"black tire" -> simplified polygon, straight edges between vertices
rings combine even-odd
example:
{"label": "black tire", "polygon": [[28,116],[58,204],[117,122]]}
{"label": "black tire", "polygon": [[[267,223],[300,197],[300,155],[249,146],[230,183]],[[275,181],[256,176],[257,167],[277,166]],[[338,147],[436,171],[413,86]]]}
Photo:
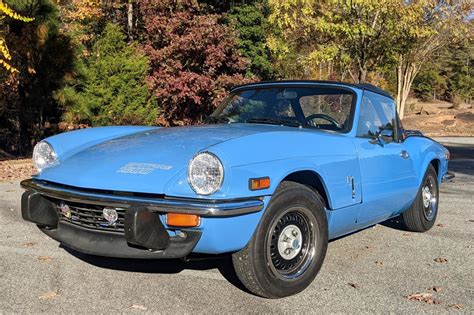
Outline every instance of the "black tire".
{"label": "black tire", "polygon": [[[414,232],[425,232],[432,228],[436,220],[438,212],[439,189],[436,171],[432,165],[430,165],[425,174],[416,197],[411,207],[402,214],[402,219],[407,229]],[[429,190],[429,194],[424,193],[425,188]]]}
{"label": "black tire", "polygon": [[318,193],[305,185],[293,182],[283,182],[273,196],[249,244],[239,252],[233,254],[232,259],[237,276],[245,287],[254,294],[268,298],[279,298],[289,296],[301,292],[313,281],[320,269],[325,258],[328,242],[328,232],[327,219],[322,199]]}

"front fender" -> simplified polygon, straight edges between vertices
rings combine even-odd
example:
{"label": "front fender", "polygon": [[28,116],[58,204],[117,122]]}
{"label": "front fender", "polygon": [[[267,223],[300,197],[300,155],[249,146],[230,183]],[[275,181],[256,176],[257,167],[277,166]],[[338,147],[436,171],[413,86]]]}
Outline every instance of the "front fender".
{"label": "front fender", "polygon": [[[361,181],[357,157],[353,156],[319,156],[315,157],[306,157],[297,159],[285,160],[281,160],[242,166],[233,168],[233,188],[242,193],[249,193],[248,184],[249,178],[270,177],[271,185],[269,189],[250,192],[254,194],[257,193],[273,194],[283,180],[292,174],[302,171],[310,171],[319,178],[325,191],[330,209],[337,209],[360,203],[361,199]],[[352,187],[350,182],[348,182],[348,176],[354,177],[355,191],[355,195],[352,194]]]}
{"label": "front fender", "polygon": [[[353,168],[357,163],[356,157],[338,156],[328,156],[324,157],[311,157],[287,160],[269,161],[247,165],[232,167],[232,189],[226,189],[228,198],[234,198],[254,196],[263,196],[265,207],[259,212],[246,215],[228,218],[203,218],[201,228],[203,232],[202,237],[195,249],[195,252],[204,253],[219,253],[239,250],[247,245],[255,231],[275,191],[283,180],[291,174],[302,171],[310,171],[319,177],[327,195],[330,209],[349,209],[349,213],[358,213],[350,206],[357,206],[360,202],[361,193],[359,172],[353,171],[359,168]],[[270,188],[256,191],[250,191],[248,185],[249,178],[257,178],[269,175],[271,182]],[[357,193],[355,199],[351,199],[351,187],[346,180],[346,172],[353,172],[356,180]],[[352,222],[352,217],[348,216],[347,222]],[[328,217],[330,212],[339,212],[337,211],[328,211]]]}
{"label": "front fender", "polygon": [[[223,186],[218,192],[210,196],[203,196],[200,198],[219,199],[233,199],[249,197],[265,196],[269,196],[273,194],[283,180],[291,174],[302,171],[309,171],[318,176],[325,190],[330,209],[337,209],[360,203],[362,194],[361,187],[361,180],[357,157],[355,156],[317,156],[268,161],[231,167],[226,168]],[[174,196],[193,198],[197,197],[190,187],[186,176],[187,172],[183,168],[166,186],[165,195]],[[270,177],[270,187],[266,189],[253,191],[249,189],[249,178]],[[355,190],[353,196],[351,183],[348,180],[348,176],[354,177],[354,186]],[[225,165],[227,159],[223,152],[217,152],[212,150],[221,157]]]}

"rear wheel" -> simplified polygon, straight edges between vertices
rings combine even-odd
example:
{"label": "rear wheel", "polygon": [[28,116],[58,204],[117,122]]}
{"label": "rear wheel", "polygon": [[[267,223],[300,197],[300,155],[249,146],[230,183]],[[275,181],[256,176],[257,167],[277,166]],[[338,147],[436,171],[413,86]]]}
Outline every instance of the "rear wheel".
{"label": "rear wheel", "polygon": [[436,220],[438,212],[438,201],[439,195],[437,175],[434,167],[430,164],[426,172],[416,198],[410,208],[402,214],[402,218],[405,225],[410,231],[419,232],[424,232],[430,229],[434,224]]}
{"label": "rear wheel", "polygon": [[249,244],[243,249],[233,255],[233,262],[237,275],[246,288],[253,293],[268,298],[279,298],[295,294],[303,290],[312,282],[322,265],[326,253],[328,238],[327,220],[324,208],[318,193],[306,186],[292,182],[284,182],[274,195],[256,231]]}

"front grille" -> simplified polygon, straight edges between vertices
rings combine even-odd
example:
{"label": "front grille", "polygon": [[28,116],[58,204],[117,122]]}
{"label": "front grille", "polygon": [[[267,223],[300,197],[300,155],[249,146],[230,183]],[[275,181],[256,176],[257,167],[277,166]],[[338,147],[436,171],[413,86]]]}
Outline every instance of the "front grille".
{"label": "front grille", "polygon": [[[105,219],[103,214],[104,206],[77,203],[60,201],[58,199],[55,203],[60,219],[82,227],[100,230],[124,233],[124,221],[125,209],[117,208],[112,208],[118,213],[118,217],[115,223],[111,224]],[[69,217],[64,211],[61,211],[61,205],[64,209],[64,205],[67,205],[70,211]]]}

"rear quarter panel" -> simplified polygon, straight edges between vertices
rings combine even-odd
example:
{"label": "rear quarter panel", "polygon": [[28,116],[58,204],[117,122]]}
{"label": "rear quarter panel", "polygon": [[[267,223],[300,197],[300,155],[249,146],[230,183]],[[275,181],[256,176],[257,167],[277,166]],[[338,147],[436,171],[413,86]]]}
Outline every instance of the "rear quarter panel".
{"label": "rear quarter panel", "polygon": [[441,182],[442,176],[447,172],[448,166],[448,162],[444,154],[448,151],[441,144],[429,138],[420,136],[411,136],[404,140],[404,144],[413,161],[414,168],[418,182],[418,187],[421,185],[424,175],[430,164],[433,160],[437,160],[439,164],[437,169],[438,177],[438,181]]}

